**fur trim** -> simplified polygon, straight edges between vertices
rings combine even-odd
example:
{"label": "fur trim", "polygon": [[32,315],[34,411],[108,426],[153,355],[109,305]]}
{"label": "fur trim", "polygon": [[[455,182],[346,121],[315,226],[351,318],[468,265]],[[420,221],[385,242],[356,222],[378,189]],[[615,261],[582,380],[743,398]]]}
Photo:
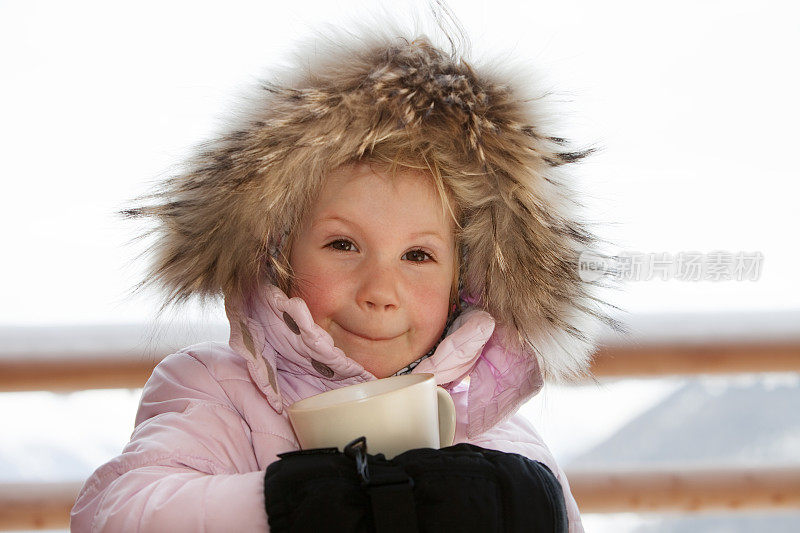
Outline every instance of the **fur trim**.
{"label": "fur trim", "polygon": [[521,345],[537,356],[545,379],[574,377],[586,371],[593,347],[592,336],[599,320],[611,323],[592,294],[592,283],[579,278],[578,255],[595,247],[597,240],[572,213],[576,207],[564,168],[592,152],[571,150],[565,140],[548,134],[542,94],[531,97],[521,77],[491,66],[473,66],[455,53],[446,54],[423,36],[411,39],[392,32],[331,40],[325,49],[317,43],[299,55],[292,69],[261,86],[261,93],[240,125],[201,148],[184,173],[168,179],[146,204],[124,212],[131,217],[155,217],[157,239],[151,251],[154,260],[148,281],[167,289],[167,303],[182,301],[193,295],[235,298],[275,279],[272,273],[278,265],[268,249],[290,229],[297,226],[331,168],[370,157],[388,143],[411,150],[437,172],[461,209],[459,235],[466,259],[460,268],[466,296],[491,314],[509,335],[505,342]]}

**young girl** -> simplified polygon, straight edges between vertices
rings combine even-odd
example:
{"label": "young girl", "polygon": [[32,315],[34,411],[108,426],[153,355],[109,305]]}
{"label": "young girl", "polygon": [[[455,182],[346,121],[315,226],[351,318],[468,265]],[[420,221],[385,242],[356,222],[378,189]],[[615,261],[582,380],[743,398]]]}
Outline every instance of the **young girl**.
{"label": "young girl", "polygon": [[458,421],[455,441],[523,455],[548,465],[563,485],[571,533],[583,530],[565,475],[531,425],[515,412],[549,379],[571,378],[585,371],[592,348],[593,325],[604,317],[578,271],[578,256],[596,242],[575,217],[565,167],[587,154],[568,150],[565,141],[546,133],[540,98],[519,78],[492,65],[479,67],[435,47],[426,37],[404,38],[391,34],[359,36],[323,47],[317,42],[280,81],[269,82],[240,125],[203,148],[183,173],[168,180],[152,202],[127,214],[155,218],[159,223],[150,280],[166,287],[169,302],[196,296],[223,295],[231,329],[230,343],[198,343],[162,360],[145,386],[131,439],[121,455],[99,468],[86,482],[72,510],[72,531],[265,531],[264,471],[279,455],[299,448],[286,414],[288,404],[324,391],[406,372],[431,372],[455,399]]}

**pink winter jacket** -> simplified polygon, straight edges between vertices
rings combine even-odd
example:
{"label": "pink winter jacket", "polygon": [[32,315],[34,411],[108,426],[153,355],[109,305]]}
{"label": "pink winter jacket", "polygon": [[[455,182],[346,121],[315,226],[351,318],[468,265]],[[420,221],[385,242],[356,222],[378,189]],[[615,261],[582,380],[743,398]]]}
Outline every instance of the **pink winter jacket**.
{"label": "pink winter jacket", "polygon": [[[333,345],[330,335],[314,323],[305,303],[301,298],[288,298],[277,287],[270,287],[245,309],[245,319],[236,319],[228,308],[232,331],[229,345],[211,342],[194,345],[167,357],[157,366],[144,388],[131,439],[121,454],[96,470],[84,485],[71,512],[72,532],[168,531],[172,532],[269,531],[263,497],[264,471],[281,453],[300,449],[287,417],[286,407],[296,401],[327,390],[377,379]],[[497,341],[493,317],[479,309],[466,309],[455,321],[433,355],[419,364],[412,372],[430,372],[451,393],[457,409],[456,443],[467,442],[491,449],[522,454],[547,465],[561,482],[566,500],[570,533],[583,532],[577,506],[564,474],[533,427],[516,412],[520,405],[540,390],[542,383],[536,362],[529,356],[505,349]]]}

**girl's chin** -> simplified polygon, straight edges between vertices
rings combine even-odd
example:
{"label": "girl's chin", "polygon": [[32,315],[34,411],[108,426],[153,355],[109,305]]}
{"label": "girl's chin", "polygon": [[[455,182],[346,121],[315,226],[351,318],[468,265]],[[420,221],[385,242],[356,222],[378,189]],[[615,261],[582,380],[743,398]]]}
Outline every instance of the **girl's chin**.
{"label": "girl's chin", "polygon": [[395,352],[386,352],[380,351],[367,353],[362,349],[354,349],[349,351],[345,348],[343,350],[348,357],[362,366],[366,370],[378,378],[388,377],[393,375],[398,371],[419,358],[418,356],[410,356],[399,354]]}
{"label": "girl's chin", "polygon": [[370,340],[351,333],[337,324],[336,328],[331,328],[329,332],[334,340],[334,345],[342,350],[348,358],[360,364],[366,370],[378,378],[389,377],[421,357],[424,352],[422,346],[412,347],[413,339],[411,332],[407,332],[392,339],[384,340]]}

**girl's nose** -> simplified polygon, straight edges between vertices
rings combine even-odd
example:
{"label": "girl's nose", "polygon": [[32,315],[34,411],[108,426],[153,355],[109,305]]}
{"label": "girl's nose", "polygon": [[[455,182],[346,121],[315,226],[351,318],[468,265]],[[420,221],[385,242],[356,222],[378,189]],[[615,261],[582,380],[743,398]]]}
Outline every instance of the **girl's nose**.
{"label": "girl's nose", "polygon": [[358,304],[367,311],[389,311],[399,307],[398,284],[398,274],[395,269],[390,266],[381,264],[376,261],[365,265],[359,273],[361,277],[357,294]]}

